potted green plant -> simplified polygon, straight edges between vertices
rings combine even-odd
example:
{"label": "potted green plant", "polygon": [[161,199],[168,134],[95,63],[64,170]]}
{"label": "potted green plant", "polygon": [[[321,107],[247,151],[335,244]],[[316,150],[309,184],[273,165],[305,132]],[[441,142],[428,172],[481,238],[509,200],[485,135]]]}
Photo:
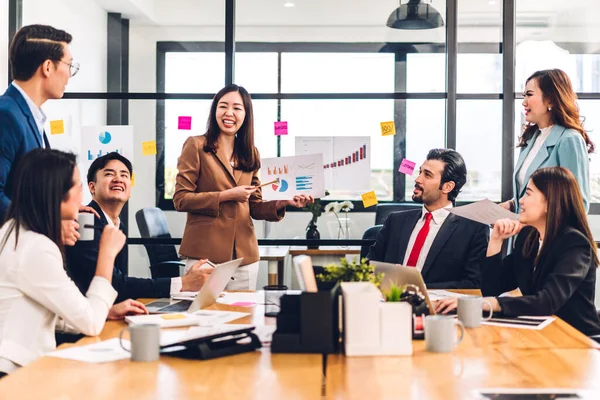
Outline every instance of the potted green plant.
{"label": "potted green plant", "polygon": [[[322,198],[316,198],[313,203],[307,205],[303,210],[311,212],[312,216],[306,228],[306,240],[320,240],[320,234],[317,227],[317,222],[318,218],[322,215],[324,207],[321,202]],[[308,248],[318,248],[318,245],[311,245],[313,246],[308,246]],[[326,189],[324,198],[330,194]]]}
{"label": "potted green plant", "polygon": [[346,258],[340,258],[340,265],[334,264],[329,264],[324,266],[324,272],[316,275],[317,280],[324,283],[331,283],[334,285],[338,282],[369,282],[378,287],[380,285],[384,275],[383,273],[375,273],[375,267],[369,264],[366,258],[361,259],[359,262],[356,256],[350,263]]}

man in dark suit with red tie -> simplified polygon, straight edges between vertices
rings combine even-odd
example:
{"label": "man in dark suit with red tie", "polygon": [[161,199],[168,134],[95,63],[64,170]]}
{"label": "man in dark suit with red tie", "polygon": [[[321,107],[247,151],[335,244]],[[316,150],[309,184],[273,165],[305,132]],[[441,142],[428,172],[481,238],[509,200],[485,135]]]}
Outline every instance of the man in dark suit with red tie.
{"label": "man in dark suit with red tie", "polygon": [[0,96],[0,225],[9,206],[14,183],[16,166],[22,156],[34,148],[50,148],[44,127],[46,117],[41,107],[48,99],[58,99],[62,97],[70,77],[76,73],[79,67],[74,63],[68,45],[73,38],[67,32],[43,25],[30,25],[22,28],[17,32],[11,44],[9,57],[11,70],[14,81],[10,84],[4,95]]}
{"label": "man in dark suit with red tie", "polygon": [[467,172],[464,160],[458,152],[450,149],[433,149],[427,154],[427,159],[422,165],[416,179],[412,198],[415,202],[424,204],[422,209],[392,213],[386,220],[367,256],[369,260],[401,264],[419,269],[428,288],[437,289],[468,289],[481,287],[480,259],[485,255],[489,238],[489,227],[479,223],[454,215],[447,210],[451,207],[466,181]]}

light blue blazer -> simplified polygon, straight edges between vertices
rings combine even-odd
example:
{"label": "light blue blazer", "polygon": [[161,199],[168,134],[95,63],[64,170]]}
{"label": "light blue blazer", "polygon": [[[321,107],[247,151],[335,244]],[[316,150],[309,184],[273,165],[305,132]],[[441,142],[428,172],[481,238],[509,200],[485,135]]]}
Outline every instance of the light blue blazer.
{"label": "light blue blazer", "polygon": [[589,158],[585,142],[580,133],[576,131],[556,124],[552,129],[543,146],[542,146],[527,170],[523,186],[524,187],[520,187],[517,177],[521,168],[535,141],[539,135],[540,131],[536,132],[534,136],[527,142],[527,146],[521,149],[516,165],[513,181],[513,189],[516,211],[519,212],[520,206],[518,201],[525,193],[527,183],[534,171],[540,168],[547,167],[560,166],[569,169],[574,175],[578,183],[582,193],[586,213],[589,209],[590,191],[589,164]]}

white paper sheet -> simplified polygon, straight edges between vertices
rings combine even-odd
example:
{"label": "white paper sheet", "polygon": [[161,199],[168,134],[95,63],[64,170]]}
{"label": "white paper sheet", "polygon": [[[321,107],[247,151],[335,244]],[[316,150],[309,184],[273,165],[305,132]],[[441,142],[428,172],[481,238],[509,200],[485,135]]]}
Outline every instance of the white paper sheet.
{"label": "white paper sheet", "polygon": [[549,400],[568,399],[573,400],[596,399],[600,398],[600,393],[597,391],[594,393],[586,389],[560,388],[484,388],[474,390],[471,394],[471,399],[482,400],[492,400],[490,399],[507,400],[527,397],[542,400]]}
{"label": "white paper sheet", "polygon": [[266,200],[287,200],[291,199],[296,195],[311,195],[317,198],[323,197],[325,193],[323,158],[323,154],[313,154],[300,156],[271,158],[265,158],[261,160],[261,168],[260,172],[261,182],[266,183],[279,178],[279,182],[262,187],[262,197]]}
{"label": "white paper sheet", "polygon": [[431,289],[433,290],[427,290],[428,295],[430,299],[430,301],[438,301],[445,298],[455,298],[468,297],[468,295],[448,291],[439,289],[434,289],[436,290]]}
{"label": "white paper sheet", "polygon": [[480,201],[472,203],[468,205],[458,207],[448,208],[448,211],[456,215],[478,222],[488,225],[494,224],[497,220],[505,218],[513,220],[519,220],[519,215],[509,211],[487,199],[485,199]]}
{"label": "white paper sheet", "polygon": [[[83,346],[70,347],[66,349],[57,350],[47,354],[48,356],[85,362],[92,363],[102,363],[115,361],[130,358],[130,353],[125,350],[120,346],[118,337],[112,339]],[[123,340],[123,345],[128,348],[130,348],[130,342],[127,340]]]}
{"label": "white paper sheet", "polygon": [[146,315],[126,316],[125,321],[132,324],[156,324],[164,328],[198,325],[205,326],[213,326],[227,323],[244,317],[250,315],[249,313],[229,311],[209,310],[200,310],[194,313],[180,313],[160,314]]}
{"label": "white paper sheet", "polygon": [[482,324],[499,326],[509,328],[523,329],[536,330],[541,330],[547,326],[556,319],[553,317],[527,317],[523,316],[523,317],[512,318],[500,317],[495,317],[488,321],[483,321],[482,319]]}

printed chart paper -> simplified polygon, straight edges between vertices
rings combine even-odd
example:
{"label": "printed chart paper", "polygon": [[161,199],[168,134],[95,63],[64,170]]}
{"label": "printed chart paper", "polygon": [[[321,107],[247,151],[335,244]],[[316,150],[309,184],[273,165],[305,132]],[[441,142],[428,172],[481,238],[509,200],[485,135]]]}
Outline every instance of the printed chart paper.
{"label": "printed chart paper", "polygon": [[329,190],[358,191],[365,191],[370,190],[371,170],[370,137],[305,137],[297,136],[295,142],[295,152],[296,156],[307,154],[316,154],[321,153],[323,157],[323,167],[325,179],[325,187]]}
{"label": "printed chart paper", "polygon": [[91,164],[92,161],[111,152],[117,152],[127,158],[133,163],[134,148],[133,141],[133,126],[122,126],[112,125],[110,126],[85,126],[81,128],[81,138],[82,142],[80,158],[81,161],[85,160]]}
{"label": "printed chart paper", "polygon": [[287,200],[291,199],[296,195],[304,194],[313,196],[319,198],[325,196],[325,188],[323,162],[323,158],[322,154],[312,154],[299,156],[270,158],[261,159],[261,181],[268,182],[278,178],[280,182],[262,187],[262,197],[266,200]]}

